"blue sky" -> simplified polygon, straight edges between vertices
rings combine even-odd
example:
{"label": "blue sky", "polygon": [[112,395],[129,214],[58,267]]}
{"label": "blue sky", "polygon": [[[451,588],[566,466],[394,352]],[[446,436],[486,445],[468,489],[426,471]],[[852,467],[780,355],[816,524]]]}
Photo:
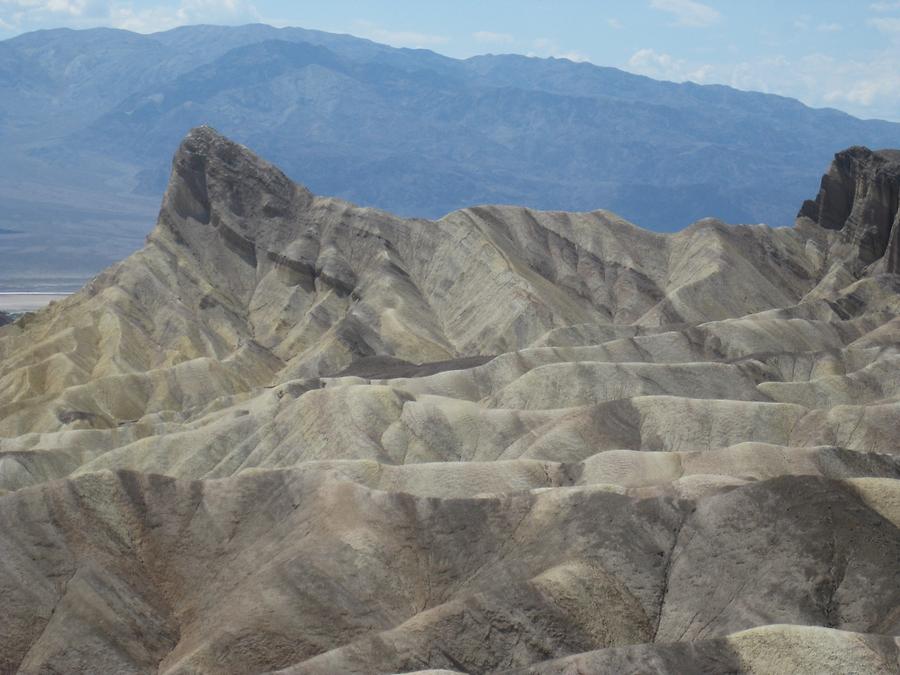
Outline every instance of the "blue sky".
{"label": "blue sky", "polygon": [[663,0],[598,1],[582,0],[456,0],[452,2],[347,0],[0,0],[0,39],[38,28],[112,26],[147,33],[189,23],[235,24],[257,22],[349,33],[397,46],[422,47],[459,58],[481,53],[514,53],[563,57],[617,67],[662,79],[714,83],[793,96],[810,105],[836,107],[862,117],[877,117],[900,121],[900,0],[737,1]]}

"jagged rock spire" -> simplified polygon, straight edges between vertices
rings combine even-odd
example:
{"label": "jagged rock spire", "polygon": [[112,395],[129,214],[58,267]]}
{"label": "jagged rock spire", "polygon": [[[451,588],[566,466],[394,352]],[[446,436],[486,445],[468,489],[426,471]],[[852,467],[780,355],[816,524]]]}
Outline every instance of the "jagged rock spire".
{"label": "jagged rock spire", "polygon": [[864,147],[856,146],[837,153],[827,173],[823,176],[817,199],[805,201],[797,217],[807,217],[825,229],[840,230],[843,236],[855,249],[861,262],[868,265],[883,260],[883,271],[900,272],[900,213],[898,209],[898,196],[900,192],[900,150],[873,151]]}

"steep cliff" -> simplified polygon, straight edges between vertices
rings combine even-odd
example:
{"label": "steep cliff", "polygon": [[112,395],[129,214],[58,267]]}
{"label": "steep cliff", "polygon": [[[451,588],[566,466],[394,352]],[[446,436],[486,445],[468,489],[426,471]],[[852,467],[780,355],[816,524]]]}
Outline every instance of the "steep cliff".
{"label": "steep cliff", "polygon": [[863,147],[854,147],[837,153],[827,173],[823,176],[820,190],[815,200],[805,201],[798,216],[808,218],[824,228],[838,231],[864,265],[874,264],[873,269],[893,273],[900,271],[900,170],[900,150],[873,151]]}

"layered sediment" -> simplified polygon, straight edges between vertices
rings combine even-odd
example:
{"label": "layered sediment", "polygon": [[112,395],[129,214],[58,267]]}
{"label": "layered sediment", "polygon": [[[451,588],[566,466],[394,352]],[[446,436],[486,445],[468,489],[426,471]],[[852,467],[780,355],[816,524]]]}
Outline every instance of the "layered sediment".
{"label": "layered sediment", "polygon": [[180,146],[157,224],[144,248],[65,300],[0,330],[0,645],[0,672],[401,672],[441,668],[461,672],[773,672],[896,672],[900,626],[900,315],[896,153],[853,148],[837,156],[816,200],[804,204],[795,228],[730,225],[707,219],[671,236],[645,231],[608,212],[562,213],[493,205],[464,209],[436,221],[410,220],[313,194],[252,153],[208,128],[198,128]]}

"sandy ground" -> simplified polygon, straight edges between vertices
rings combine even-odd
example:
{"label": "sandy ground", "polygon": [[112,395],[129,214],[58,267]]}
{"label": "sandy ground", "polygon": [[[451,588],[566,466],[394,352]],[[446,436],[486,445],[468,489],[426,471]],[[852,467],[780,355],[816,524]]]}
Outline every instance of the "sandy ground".
{"label": "sandy ground", "polygon": [[17,313],[27,311],[33,311],[41,308],[53,301],[61,300],[66,297],[66,294],[34,293],[0,293],[0,311],[11,313]]}

